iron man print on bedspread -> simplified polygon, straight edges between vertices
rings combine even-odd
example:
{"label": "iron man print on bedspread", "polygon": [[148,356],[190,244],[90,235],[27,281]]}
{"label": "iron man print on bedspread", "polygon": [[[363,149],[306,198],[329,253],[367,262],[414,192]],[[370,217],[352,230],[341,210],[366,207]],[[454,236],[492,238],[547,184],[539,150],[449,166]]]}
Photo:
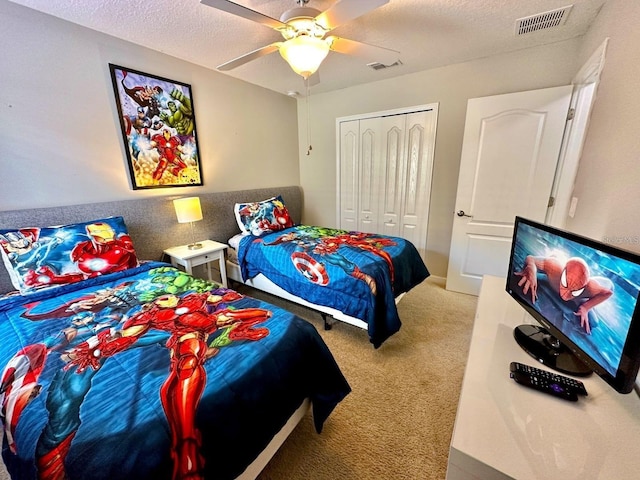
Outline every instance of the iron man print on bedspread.
{"label": "iron man print on bedspread", "polygon": [[[108,359],[128,350],[156,344],[166,348],[170,362],[169,371],[160,389],[160,399],[171,434],[171,457],[173,464],[173,479],[201,479],[205,461],[200,452],[202,435],[196,425],[196,412],[207,382],[205,362],[210,362],[223,348],[242,341],[258,341],[270,334],[268,328],[257,326],[272,317],[272,312],[262,308],[238,308],[233,305],[244,297],[235,291],[222,288],[212,289],[213,284],[195,280],[176,289],[176,283],[167,281],[178,275],[189,279],[173,268],[160,268],[155,271],[155,278],[164,281],[173,293],[166,293],[166,289],[141,290],[142,283],[127,281],[66,302],[63,306],[47,311],[40,311],[38,302],[26,304],[22,317],[33,322],[61,321],[61,328],[39,342],[20,349],[4,368],[0,385],[0,413],[4,424],[10,452],[18,454],[14,437],[20,416],[31,401],[40,395],[46,395],[47,420],[37,440],[35,457],[38,478],[52,480],[67,478],[65,462],[81,423],[81,411],[96,376]],[[43,370],[48,364],[59,365],[50,382],[44,386],[37,383]],[[140,299],[151,300],[141,304]]]}
{"label": "iron man print on bedspread", "polygon": [[84,223],[56,227],[34,228],[25,228],[14,230],[0,230],[0,251],[15,288],[24,293],[40,288],[72,283],[100,275],[124,270],[135,267],[139,264],[132,241],[122,217],[112,217]]}

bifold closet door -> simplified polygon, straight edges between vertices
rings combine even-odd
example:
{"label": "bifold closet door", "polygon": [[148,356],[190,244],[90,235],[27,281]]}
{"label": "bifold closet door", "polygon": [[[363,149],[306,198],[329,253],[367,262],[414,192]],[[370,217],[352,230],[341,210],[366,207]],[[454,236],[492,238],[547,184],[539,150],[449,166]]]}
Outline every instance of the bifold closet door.
{"label": "bifold closet door", "polygon": [[339,125],[339,174],[340,228],[404,237],[415,245],[424,260],[426,253],[426,243],[437,116],[438,111],[434,108],[413,113],[391,114],[374,117],[342,121]]}
{"label": "bifold closet door", "polygon": [[340,169],[340,202],[341,206],[340,215],[340,228],[372,233],[380,233],[380,192],[384,190],[382,156],[381,150],[383,134],[380,126],[382,118],[374,118],[344,122],[340,126],[340,150],[341,154]]}

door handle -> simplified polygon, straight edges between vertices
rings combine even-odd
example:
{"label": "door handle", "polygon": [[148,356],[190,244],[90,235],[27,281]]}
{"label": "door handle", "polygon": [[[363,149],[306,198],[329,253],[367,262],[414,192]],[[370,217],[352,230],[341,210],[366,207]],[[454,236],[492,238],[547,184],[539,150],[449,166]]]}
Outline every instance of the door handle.
{"label": "door handle", "polygon": [[468,215],[462,210],[460,210],[456,212],[456,215],[460,217],[464,217],[473,218],[473,216],[469,215]]}

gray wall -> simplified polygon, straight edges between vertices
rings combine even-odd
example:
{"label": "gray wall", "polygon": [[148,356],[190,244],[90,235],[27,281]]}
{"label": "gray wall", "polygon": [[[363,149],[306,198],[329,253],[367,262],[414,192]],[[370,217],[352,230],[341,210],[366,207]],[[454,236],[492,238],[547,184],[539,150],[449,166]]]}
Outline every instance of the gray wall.
{"label": "gray wall", "polygon": [[[149,50],[6,1],[0,0],[0,140],[1,145],[0,210],[140,198],[171,194],[183,195],[261,187],[299,184],[296,100],[154,51]],[[130,187],[113,91],[108,66],[109,62],[189,84],[193,94],[204,186],[132,191]]]}
{"label": "gray wall", "polygon": [[[226,243],[230,238],[240,232],[234,213],[234,204],[259,201],[281,194],[294,222],[299,224],[302,208],[302,193],[299,186],[281,186],[274,188],[266,188],[199,194],[204,219],[193,224],[193,237],[189,225],[177,223],[172,202],[175,196],[158,196],[152,198],[81,204],[72,206],[41,208],[32,208],[21,210],[0,211],[0,226],[8,228],[18,228],[32,226],[65,225],[114,216],[122,216],[135,247],[136,253],[140,260],[169,260],[163,257],[163,251],[172,246],[187,244],[194,240],[212,239]],[[4,268],[0,268],[0,294],[12,290],[9,276]]]}

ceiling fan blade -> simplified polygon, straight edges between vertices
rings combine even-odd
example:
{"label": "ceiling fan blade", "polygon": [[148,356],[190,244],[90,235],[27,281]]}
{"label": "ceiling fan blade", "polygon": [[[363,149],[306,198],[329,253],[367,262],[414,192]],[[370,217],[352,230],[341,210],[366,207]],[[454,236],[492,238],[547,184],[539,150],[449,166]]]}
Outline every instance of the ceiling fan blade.
{"label": "ceiling fan blade", "polygon": [[371,11],[389,2],[389,0],[339,0],[330,8],[315,17],[315,21],[327,31],[331,30]]}
{"label": "ceiling fan blade", "polygon": [[272,53],[279,50],[279,48],[282,44],[282,42],[275,42],[275,43],[265,46],[250,52],[227,62],[218,66],[216,70],[222,71],[226,71],[231,70],[244,64],[261,57]]}
{"label": "ceiling fan blade", "polygon": [[287,25],[278,20],[265,15],[261,13],[243,6],[227,0],[200,0],[200,3],[238,16],[264,25],[274,29],[279,30],[286,28]]}
{"label": "ceiling fan blade", "polygon": [[393,50],[335,36],[330,36],[325,38],[330,42],[330,49],[336,52],[360,57],[373,62],[378,62],[384,65],[391,65],[399,60],[400,52]]}

